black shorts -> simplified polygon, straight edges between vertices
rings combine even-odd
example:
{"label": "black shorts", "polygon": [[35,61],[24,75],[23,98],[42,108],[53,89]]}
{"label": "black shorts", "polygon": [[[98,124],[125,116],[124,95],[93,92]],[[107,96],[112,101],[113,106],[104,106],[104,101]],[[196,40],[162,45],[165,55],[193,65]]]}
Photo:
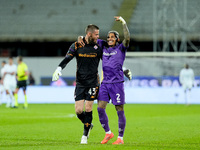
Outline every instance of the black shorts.
{"label": "black shorts", "polygon": [[17,81],[17,88],[20,88],[18,89],[23,88],[21,89],[26,90],[27,84],[27,80],[23,80],[21,81]]}
{"label": "black shorts", "polygon": [[83,100],[94,101],[96,98],[97,100],[97,98],[99,91],[99,86],[95,86],[97,87],[76,87],[75,90],[74,95],[75,101]]}

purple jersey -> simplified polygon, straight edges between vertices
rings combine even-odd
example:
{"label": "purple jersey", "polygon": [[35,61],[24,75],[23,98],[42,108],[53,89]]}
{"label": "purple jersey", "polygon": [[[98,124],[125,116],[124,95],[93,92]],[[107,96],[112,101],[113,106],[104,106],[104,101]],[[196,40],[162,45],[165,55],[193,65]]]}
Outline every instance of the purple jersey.
{"label": "purple jersey", "polygon": [[127,47],[124,47],[122,43],[117,45],[114,47],[107,47],[105,43],[106,42],[102,40],[98,40],[98,43],[101,48],[102,46],[103,52],[102,60],[103,74],[103,83],[112,83],[123,82],[124,80],[124,75],[122,67],[125,59],[125,55],[127,50]]}

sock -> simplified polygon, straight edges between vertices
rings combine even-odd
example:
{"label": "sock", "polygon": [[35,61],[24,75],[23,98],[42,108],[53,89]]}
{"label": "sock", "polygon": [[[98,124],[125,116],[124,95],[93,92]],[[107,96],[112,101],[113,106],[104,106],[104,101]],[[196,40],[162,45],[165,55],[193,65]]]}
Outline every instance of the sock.
{"label": "sock", "polygon": [[98,107],[97,110],[98,110],[99,120],[101,124],[105,131],[105,132],[109,132],[110,130],[108,122],[108,117],[106,113],[105,109]]}
{"label": "sock", "polygon": [[123,137],[118,136],[118,139],[119,137],[122,141],[123,139]]}
{"label": "sock", "polygon": [[106,134],[111,134],[112,133],[110,129],[107,133],[106,131]]}
{"label": "sock", "polygon": [[84,111],[80,114],[77,114],[77,116],[82,123],[84,123],[85,116],[85,112]]}
{"label": "sock", "polygon": [[18,107],[18,94],[14,94],[15,102],[15,106]]}
{"label": "sock", "polygon": [[28,95],[24,95],[25,100],[24,105],[24,107],[28,107],[27,96]]}
{"label": "sock", "polygon": [[187,103],[185,104],[189,105],[190,103],[191,95],[191,91],[189,89],[186,94],[188,95],[186,95],[187,97]]}
{"label": "sock", "polygon": [[10,95],[8,94],[6,94],[6,102],[7,100],[6,104],[7,102],[6,107],[10,107]]}
{"label": "sock", "polygon": [[13,107],[15,104],[15,99],[13,95],[10,95],[11,99],[11,106]]}
{"label": "sock", "polygon": [[126,119],[124,113],[124,111],[117,111],[118,117],[118,127],[119,137],[123,137],[126,124]]}
{"label": "sock", "polygon": [[92,122],[93,116],[92,115],[92,111],[90,112],[85,112],[84,126],[84,131],[83,135],[87,136],[88,134],[88,132],[90,128]]}

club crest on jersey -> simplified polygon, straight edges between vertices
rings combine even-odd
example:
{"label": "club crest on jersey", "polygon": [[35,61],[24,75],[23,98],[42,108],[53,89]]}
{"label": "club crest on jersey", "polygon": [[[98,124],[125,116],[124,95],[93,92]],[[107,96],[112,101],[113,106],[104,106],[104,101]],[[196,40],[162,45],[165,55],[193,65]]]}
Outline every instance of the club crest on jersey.
{"label": "club crest on jersey", "polygon": [[95,44],[94,49],[97,49],[99,47],[96,45]]}

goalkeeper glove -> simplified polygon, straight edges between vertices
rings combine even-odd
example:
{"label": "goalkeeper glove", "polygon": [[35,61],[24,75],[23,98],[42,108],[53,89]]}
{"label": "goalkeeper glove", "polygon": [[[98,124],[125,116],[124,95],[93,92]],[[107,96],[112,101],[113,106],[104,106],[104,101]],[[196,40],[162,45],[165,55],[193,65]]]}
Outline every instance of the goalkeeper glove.
{"label": "goalkeeper glove", "polygon": [[123,25],[127,23],[126,22],[121,16],[118,18],[119,20]]}
{"label": "goalkeeper glove", "polygon": [[131,69],[127,69],[123,71],[125,76],[130,80],[132,79],[132,74],[130,70]]}
{"label": "goalkeeper glove", "polygon": [[53,74],[52,79],[52,81],[57,81],[59,78],[59,76],[62,76],[61,70],[63,69],[61,67],[57,67],[57,68]]}

